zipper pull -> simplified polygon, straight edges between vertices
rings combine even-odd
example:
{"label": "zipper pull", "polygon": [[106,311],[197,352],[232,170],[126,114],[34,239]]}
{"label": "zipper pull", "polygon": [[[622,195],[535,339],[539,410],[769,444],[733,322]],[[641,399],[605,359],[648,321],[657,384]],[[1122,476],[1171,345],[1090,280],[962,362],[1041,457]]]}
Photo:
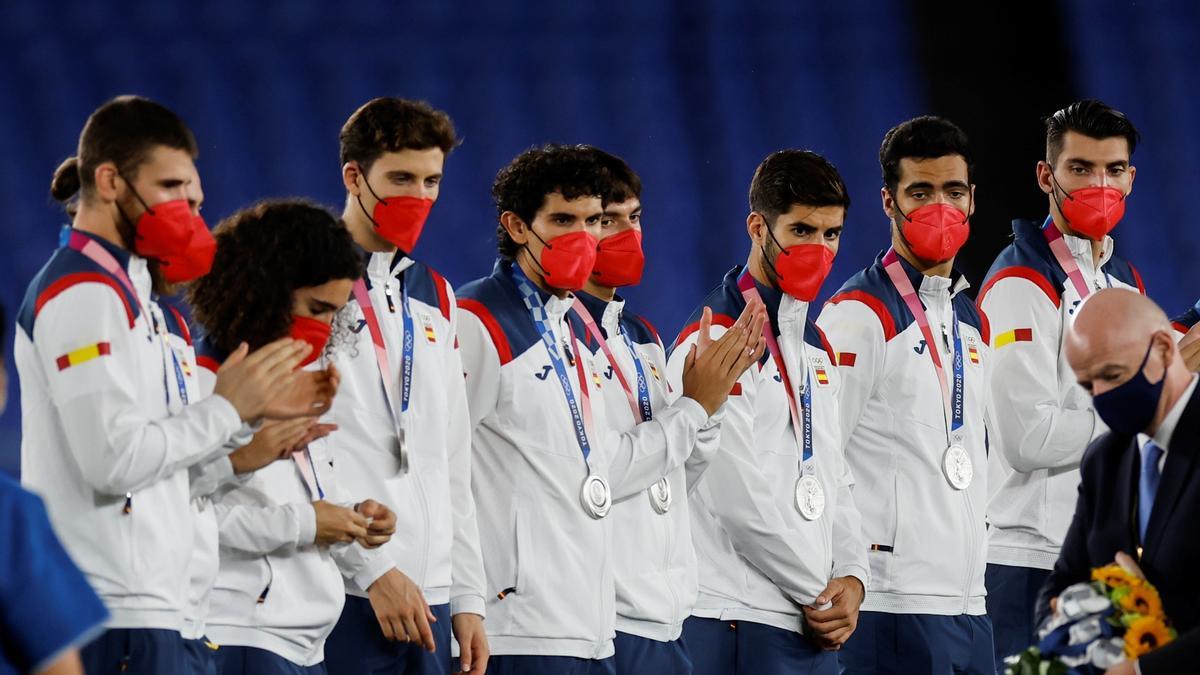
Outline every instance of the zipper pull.
{"label": "zipper pull", "polygon": [[497,595],[498,599],[502,600],[508,595],[517,591],[516,587],[511,587],[500,591]]}
{"label": "zipper pull", "polygon": [[389,280],[385,283],[384,290],[387,303],[390,313],[395,313],[396,309],[391,288],[391,281]]}
{"label": "zipper pull", "polygon": [[123,514],[127,515],[131,513],[132,509],[132,492],[127,492],[125,496],[125,501],[123,509]]}
{"label": "zipper pull", "polygon": [[270,583],[263,589],[260,595],[257,599],[256,604],[263,604],[269,592],[271,587]]}

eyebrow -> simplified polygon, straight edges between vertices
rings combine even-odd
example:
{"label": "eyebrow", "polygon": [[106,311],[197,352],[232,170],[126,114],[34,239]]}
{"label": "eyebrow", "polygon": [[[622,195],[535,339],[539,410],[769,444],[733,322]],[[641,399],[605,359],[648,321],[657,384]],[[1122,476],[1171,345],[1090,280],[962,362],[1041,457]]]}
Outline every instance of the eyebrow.
{"label": "eyebrow", "polygon": [[[905,193],[917,189],[933,190],[935,186],[933,183],[926,181],[914,183],[905,188]],[[957,179],[944,182],[942,186],[943,189],[958,188],[969,189],[968,183]]]}
{"label": "eyebrow", "polygon": [[310,299],[310,307],[315,307],[320,309],[323,311],[334,311],[338,310],[336,305],[325,301],[314,298]]}

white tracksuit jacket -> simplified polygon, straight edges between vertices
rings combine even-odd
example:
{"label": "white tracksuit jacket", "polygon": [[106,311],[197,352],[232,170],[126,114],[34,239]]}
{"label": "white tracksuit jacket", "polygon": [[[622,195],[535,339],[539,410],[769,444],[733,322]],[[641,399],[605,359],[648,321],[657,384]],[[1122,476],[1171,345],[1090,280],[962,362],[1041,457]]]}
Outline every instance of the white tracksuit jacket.
{"label": "white tracksuit jacket", "polygon": [[[665,513],[659,513],[653,505],[648,489],[615,503],[611,515],[616,536],[613,551],[618,631],[656,641],[673,641],[681,635],[683,621],[689,616],[697,596],[697,566],[691,534],[688,500],[689,483],[702,474],[710,456],[718,449],[719,427],[714,423],[700,431],[695,448],[685,465],[667,474],[672,500]],[[653,413],[665,410],[680,397],[680,389],[668,387],[665,349],[655,329],[643,318],[627,311],[623,298],[605,301],[585,293],[577,294],[607,337],[607,344],[636,397],[638,374],[623,334],[627,336],[640,358]],[[605,354],[589,341],[589,345],[603,370],[605,403],[611,423],[620,431],[632,431],[641,420],[640,412],[636,418]],[[716,420],[723,414],[720,410],[712,419]]]}
{"label": "white tracksuit jacket", "polygon": [[[206,634],[214,643],[262,648],[301,666],[313,666],[324,661],[324,643],[340,616],[345,599],[343,574],[365,588],[395,565],[380,549],[365,550],[358,543],[325,547],[315,545],[316,515],[312,503],[319,497],[311,493],[293,459],[282,459],[237,480],[213,480],[206,484],[217,488],[210,498],[219,533],[220,567],[207,600]],[[348,507],[362,499],[351,499],[340,490],[326,446],[310,445],[312,464],[326,501]],[[200,355],[202,395],[209,392],[216,377],[210,367],[222,360],[201,337],[196,349]],[[323,359],[310,367],[321,367]]]}
{"label": "white tracksuit jacket", "polygon": [[[612,558],[613,516],[594,521],[580,505],[580,491],[590,468],[610,483],[614,501],[639,494],[685,460],[694,447],[699,429],[709,424],[708,415],[697,402],[684,398],[624,435],[611,423],[601,397],[606,387],[620,386],[601,377],[606,365],[586,348],[584,326],[573,313],[567,318],[574,297],[559,298],[540,292],[557,345],[570,344],[573,358],[583,359],[593,418],[590,459],[585,465],[562,388],[533,321],[508,273],[514,263],[499,261],[492,275],[458,288],[459,332],[472,428],[472,478],[486,578],[489,645],[493,654],[549,655],[601,659],[612,655],[616,615]],[[583,406],[575,365],[565,362],[569,385]],[[570,342],[569,320],[576,339]]]}
{"label": "white tracksuit jacket", "polygon": [[[995,362],[992,386],[999,442],[993,439],[990,472],[992,492],[987,516],[991,525],[988,563],[1052,570],[1074,511],[1080,477],[1078,468],[1087,445],[1107,429],[1094,411],[1089,394],[1079,386],[1065,356],[1063,338],[1081,298],[1052,253],[1044,234],[1046,225],[1054,227],[1049,218],[1041,225],[1032,221],[1014,221],[1014,241],[998,255],[976,300],[990,327]],[[1135,267],[1113,254],[1113,239],[1106,238],[1099,267],[1093,265],[1090,240],[1067,235],[1063,236],[1089,288],[1123,287],[1145,292]]]}
{"label": "white tracksuit jacket", "polygon": [[991,359],[986,328],[964,290],[969,285],[956,271],[951,278],[925,276],[901,259],[901,264],[923,304],[950,384],[953,380],[951,332],[952,305],[963,345],[964,399],[963,447],[970,457],[975,475],[966,490],[955,490],[943,473],[943,457],[949,445],[941,389],[923,334],[882,265],[882,255],[874,264],[851,278],[825,305],[818,322],[838,352],[842,385],[840,397],[843,429],[847,439],[845,453],[857,482],[854,495],[862,516],[871,569],[871,584],[861,610],[905,614],[984,615],[986,539],[988,379]]}
{"label": "white tracksuit jacket", "polygon": [[[429,605],[451,604],[451,613],[469,612],[484,615],[484,580],[474,502],[471,492],[470,431],[461,362],[455,337],[458,312],[450,285],[432,269],[399,253],[374,253],[367,258],[366,282],[388,351],[394,393],[401,393],[403,329],[400,284],[406,284],[412,316],[414,357],[410,403],[403,422],[409,455],[409,472],[402,474],[399,469],[394,422],[389,414],[370,333],[357,302],[352,298],[346,309],[356,319],[354,343],[333,356],[343,378],[328,421],[338,424],[338,431],[313,445],[327,445],[326,453],[337,458],[338,484],[359,501],[370,498],[386,504],[397,514],[397,534],[381,550],[422,589]],[[365,588],[348,578],[346,592],[365,598]],[[401,401],[392,401],[399,412]]]}
{"label": "white tracksuit jacket", "polygon": [[[816,325],[807,319],[808,304],[769,288],[756,285],[767,307],[799,403],[806,370],[813,388],[813,427],[815,472],[827,500],[822,517],[807,521],[794,504],[802,452],[793,429],[786,392],[774,360],[768,353],[738,379],[726,404],[720,430],[720,450],[712,455],[708,469],[698,480],[691,495],[692,530],[699,564],[699,600],[692,614],[701,617],[749,621],[800,632],[803,620],[801,606],[812,605],[832,577],[855,576],[867,586],[869,579],[859,513],[851,493],[853,478],[843,456],[837,392],[840,385],[831,351]],[[737,285],[742,268],[736,266],[706,298],[673,345],[668,368],[673,385],[678,388],[686,355],[696,340],[702,307],[710,306],[714,316],[712,336],[715,341],[736,321],[746,304]]]}
{"label": "white tracksuit jacket", "polygon": [[[229,441],[248,433],[232,404],[219,396],[197,401],[196,360],[180,329],[169,326],[180,317],[160,307],[151,297],[151,277],[145,260],[90,234],[67,229],[63,243],[31,283],[18,316],[15,356],[21,383],[23,431],[22,478],[25,485],[42,496],[59,538],[110,610],[109,628],[183,629],[188,587],[186,582],[193,544],[194,515],[190,501],[188,468],[229,453]],[[129,293],[115,275],[64,242],[73,232],[86,238],[110,255],[130,278],[136,294]],[[179,383],[180,378],[190,404],[185,406]]]}

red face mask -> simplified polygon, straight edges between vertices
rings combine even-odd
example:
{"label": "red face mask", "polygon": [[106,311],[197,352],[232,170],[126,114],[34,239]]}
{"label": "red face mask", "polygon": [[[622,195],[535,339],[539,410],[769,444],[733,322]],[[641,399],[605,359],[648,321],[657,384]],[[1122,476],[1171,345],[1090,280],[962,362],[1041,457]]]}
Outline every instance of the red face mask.
{"label": "red face mask", "polygon": [[182,255],[187,248],[194,234],[191,207],[186,198],[159,203],[151,208],[142,202],[146,209],[135,224],[135,252],[142,257],[160,259]]}
{"label": "red face mask", "polygon": [[1063,216],[1071,230],[1092,241],[1100,241],[1114,229],[1125,213],[1125,194],[1115,187],[1096,186],[1078,189],[1068,194],[1059,205]]}
{"label": "red face mask", "polygon": [[544,244],[539,261],[546,284],[552,288],[573,291],[583,288],[595,264],[597,256],[597,240],[589,233],[583,230],[567,233],[554,238],[548,242],[534,232],[531,227],[530,231]]}
{"label": "red face mask", "polygon": [[197,215],[193,217],[193,236],[186,249],[181,255],[164,257],[160,261],[160,268],[166,280],[171,283],[182,283],[191,281],[207,274],[211,267],[216,253],[216,242],[202,217]]}
{"label": "red face mask", "polygon": [[914,254],[922,260],[930,262],[941,262],[952,259],[966,242],[969,234],[969,216],[949,204],[930,204],[921,207],[906,215],[900,209],[895,200],[893,208],[901,217],[901,234]]}
{"label": "red face mask", "polygon": [[312,346],[312,350],[301,363],[299,367],[303,368],[317,360],[325,350],[332,333],[332,325],[310,317],[294,315],[289,334],[292,338],[306,342]]}
{"label": "red face mask", "polygon": [[592,274],[593,281],[604,286],[614,288],[639,284],[641,280],[645,261],[642,246],[642,233],[639,229],[632,228],[600,240],[599,242]]}
{"label": "red face mask", "polygon": [[801,244],[782,249],[775,259],[773,265],[780,290],[797,299],[806,302],[812,302],[816,297],[832,266],[836,254],[823,244]]}
{"label": "red face mask", "polygon": [[[405,196],[398,196],[382,199],[374,192],[364,174],[363,179],[368,189],[377,201],[371,215],[371,219],[379,235],[387,241],[406,253],[411,253],[417,243],[434,202],[430,199]],[[365,212],[360,195],[359,203]]]}

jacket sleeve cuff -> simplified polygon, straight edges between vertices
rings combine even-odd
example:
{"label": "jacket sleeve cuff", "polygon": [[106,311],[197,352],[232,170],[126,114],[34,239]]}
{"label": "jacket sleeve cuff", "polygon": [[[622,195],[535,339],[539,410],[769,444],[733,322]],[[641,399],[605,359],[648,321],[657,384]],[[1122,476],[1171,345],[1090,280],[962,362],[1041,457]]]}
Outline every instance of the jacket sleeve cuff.
{"label": "jacket sleeve cuff", "polygon": [[703,406],[693,399],[689,397],[681,397],[676,401],[675,405],[686,418],[693,423],[697,429],[706,428],[711,426],[710,418]]}
{"label": "jacket sleeve cuff", "polygon": [[353,580],[363,591],[367,591],[374,582],[395,567],[389,556],[382,554],[382,550],[374,549],[367,552],[364,563],[353,575]]}
{"label": "jacket sleeve cuff", "polygon": [[297,546],[302,546],[315,543],[316,529],[317,529],[315,508],[310,504],[295,504],[291,509],[297,525],[297,537],[296,542]]}
{"label": "jacket sleeve cuff", "polygon": [[486,617],[485,610],[485,601],[483,597],[479,595],[468,594],[452,598],[450,604],[450,612],[452,616],[464,613],[475,614],[481,617]]}
{"label": "jacket sleeve cuff", "polygon": [[870,581],[868,569],[858,564],[850,564],[835,568],[832,574],[832,578],[849,577],[855,577],[862,583],[864,590],[864,595],[868,589]]}
{"label": "jacket sleeve cuff", "polygon": [[215,394],[193,405],[204,405],[212,408],[215,414],[221,421],[228,432],[230,438],[235,437],[246,426],[243,422],[235,407],[227,399],[220,395]]}

